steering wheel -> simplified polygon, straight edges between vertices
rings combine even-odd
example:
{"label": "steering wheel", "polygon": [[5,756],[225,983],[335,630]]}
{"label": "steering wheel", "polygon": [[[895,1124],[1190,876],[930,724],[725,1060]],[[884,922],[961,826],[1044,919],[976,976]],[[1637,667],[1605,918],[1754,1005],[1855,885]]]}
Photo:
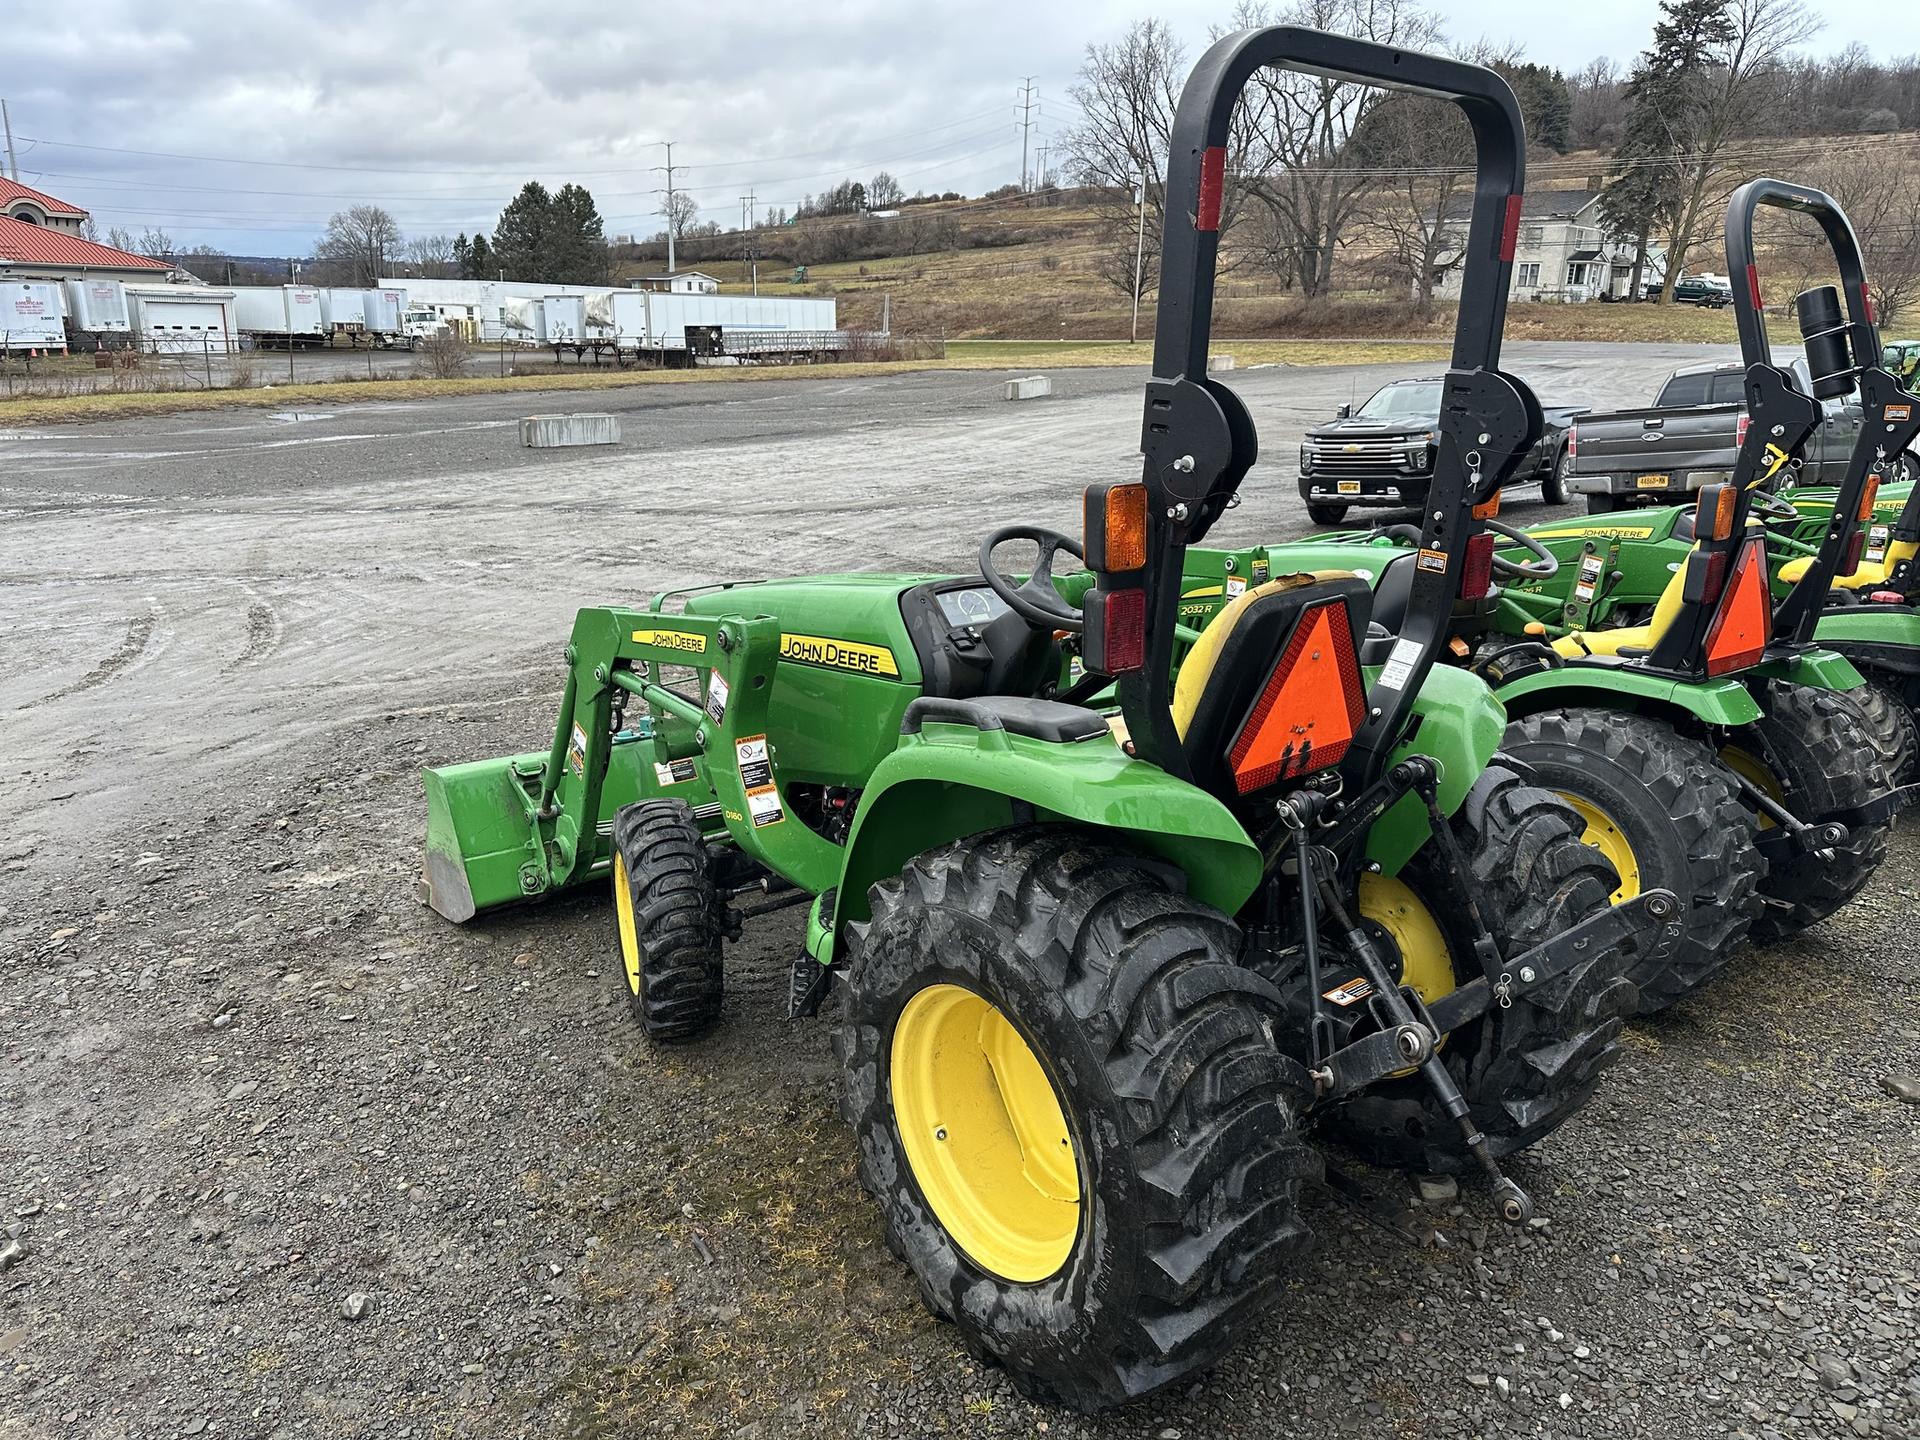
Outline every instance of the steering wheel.
{"label": "steering wheel", "polygon": [[1798,510],[1792,504],[1771,491],[1757,489],[1749,492],[1749,506],[1764,518],[1785,521],[1796,521],[1800,518]]}
{"label": "steering wheel", "polygon": [[1523,562],[1505,558],[1497,550],[1492,558],[1492,567],[1497,574],[1509,578],[1548,578],[1556,575],[1561,565],[1558,558],[1533,536],[1493,519],[1481,522],[1492,532],[1509,540],[1529,552],[1533,558]]}
{"label": "steering wheel", "polygon": [[[993,530],[982,542],[979,551],[980,572],[993,591],[1016,613],[1035,626],[1077,633],[1085,629],[1082,610],[1069,604],[1052,584],[1051,567],[1055,554],[1063,550],[1084,563],[1084,553],[1080,543],[1064,533],[1038,526],[1012,525]],[[1036,544],[1038,555],[1027,582],[1017,586],[994,563],[993,552],[999,545],[1020,539]]]}

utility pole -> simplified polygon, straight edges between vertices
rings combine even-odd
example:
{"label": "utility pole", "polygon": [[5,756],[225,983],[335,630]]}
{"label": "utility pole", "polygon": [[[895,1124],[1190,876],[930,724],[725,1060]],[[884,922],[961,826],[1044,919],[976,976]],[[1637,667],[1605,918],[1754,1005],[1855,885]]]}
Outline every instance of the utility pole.
{"label": "utility pole", "polygon": [[741,197],[743,208],[743,226],[746,236],[746,257],[749,263],[752,283],[752,294],[757,297],[757,237],[753,229],[753,211],[756,198],[750,186],[749,194]]}
{"label": "utility pole", "polygon": [[0,125],[4,126],[7,158],[10,176],[17,184],[19,175],[17,160],[6,101],[0,98]]}
{"label": "utility pole", "polygon": [[1136,259],[1133,287],[1131,343],[1137,343],[1139,314],[1142,284],[1144,245],[1144,212],[1145,190],[1144,171],[1139,178],[1137,193],[1138,214],[1137,218]]}
{"label": "utility pole", "polygon": [[659,142],[665,147],[667,164],[663,167],[652,167],[657,171],[664,170],[666,178],[666,203],[664,212],[667,220],[667,274],[672,275],[675,271],[675,217],[673,176],[676,168],[672,161],[673,142]]}
{"label": "utility pole", "polygon": [[1021,110],[1022,148],[1021,176],[1020,187],[1025,192],[1028,188],[1028,148],[1032,123],[1034,77],[1030,76],[1024,79]]}

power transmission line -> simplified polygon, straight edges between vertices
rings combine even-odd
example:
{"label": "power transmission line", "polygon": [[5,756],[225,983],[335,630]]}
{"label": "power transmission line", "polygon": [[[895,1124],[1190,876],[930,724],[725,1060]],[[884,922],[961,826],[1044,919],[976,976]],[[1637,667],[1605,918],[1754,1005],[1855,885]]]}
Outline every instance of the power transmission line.
{"label": "power transmission line", "polygon": [[1028,190],[1028,147],[1032,123],[1034,76],[1024,77],[1021,123],[1022,133],[1022,151],[1020,185],[1022,191]]}

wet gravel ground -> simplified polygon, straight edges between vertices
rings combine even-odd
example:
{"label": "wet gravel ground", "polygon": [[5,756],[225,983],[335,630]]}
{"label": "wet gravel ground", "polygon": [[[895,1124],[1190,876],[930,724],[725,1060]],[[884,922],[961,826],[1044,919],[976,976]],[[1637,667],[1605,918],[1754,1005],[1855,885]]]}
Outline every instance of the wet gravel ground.
{"label": "wet gravel ground", "polygon": [[[600,897],[576,897],[455,929],[418,905],[419,766],[537,746],[550,723],[558,670],[531,637],[574,593],[494,611],[479,634],[389,659],[394,677],[364,675],[342,660],[418,582],[314,571],[344,599],[336,612],[296,595],[315,552],[374,512],[348,484],[301,472],[273,505],[275,559],[228,549],[213,521],[246,508],[221,496],[152,497],[131,462],[69,482],[62,508],[11,511],[7,591],[19,603],[0,644],[0,701],[35,760],[2,791],[23,823],[0,836],[0,1390],[0,1437],[842,1435],[1662,1437],[1920,1435],[1920,1109],[1894,1092],[1920,1083],[1920,830],[1905,831],[1867,894],[1798,942],[1742,959],[1712,991],[1637,1029],[1591,1110],[1516,1167],[1543,1219],[1519,1234],[1498,1224],[1477,1186],[1422,1204],[1401,1180],[1370,1177],[1439,1238],[1412,1248],[1319,1196],[1309,1202],[1319,1245],[1243,1345],[1202,1381],[1093,1421],[1032,1408],[921,1310],[910,1278],[887,1252],[834,1113],[828,1026],[781,1018],[798,911],[756,922],[729,955],[728,1011],[712,1036],[675,1050],[644,1045],[628,1020]],[[112,604],[132,586],[160,595],[157,641],[131,663],[69,693],[123,646],[118,624],[94,634],[57,606],[66,655],[18,619],[58,597]],[[244,576],[259,598],[202,614],[174,598],[169,543],[211,573]],[[605,486],[557,466],[536,474],[564,529]],[[882,528],[863,564],[911,556],[959,563],[966,541],[902,540]],[[463,525],[493,526],[481,477],[449,479]],[[196,665],[217,620],[247,666]],[[66,562],[84,535],[122,570]],[[709,447],[714,464],[753,463],[746,441]],[[255,643],[248,604],[272,604],[274,628]],[[469,583],[506,601],[513,570]],[[455,554],[439,519],[418,528]]]}

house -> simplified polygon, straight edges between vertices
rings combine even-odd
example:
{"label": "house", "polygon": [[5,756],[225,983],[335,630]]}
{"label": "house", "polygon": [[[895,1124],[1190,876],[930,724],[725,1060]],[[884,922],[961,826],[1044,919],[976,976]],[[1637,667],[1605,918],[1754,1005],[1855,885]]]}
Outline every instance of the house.
{"label": "house", "polygon": [[708,295],[719,293],[719,280],[700,271],[676,271],[664,274],[634,277],[630,282],[631,288],[667,293]]}
{"label": "house", "polygon": [[81,235],[89,213],[0,175],[0,216],[76,235]]}
{"label": "house", "polygon": [[[1527,194],[1522,202],[1509,297],[1516,301],[1558,301],[1570,303],[1631,299],[1636,237],[1615,235],[1606,225],[1599,209],[1599,190],[1546,190]],[[1458,300],[1462,282],[1462,268],[1456,263],[1436,286],[1436,296]],[[1659,281],[1664,275],[1664,251],[1650,244],[1642,284]],[[1459,222],[1464,241],[1465,216]]]}

